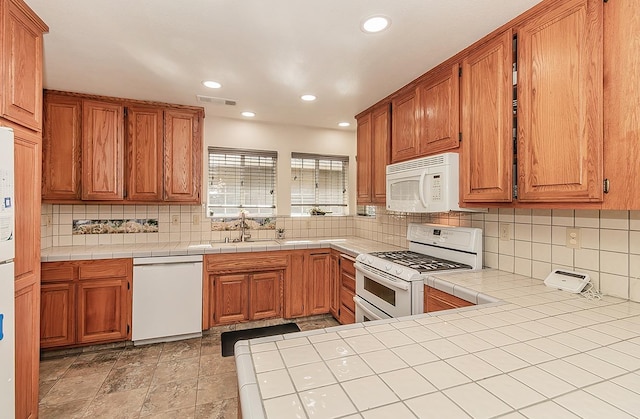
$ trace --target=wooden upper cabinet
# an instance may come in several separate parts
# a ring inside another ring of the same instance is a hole
[[[45,101],[43,139],[43,168],[42,197],[43,201],[52,200],[78,200],[81,196],[81,158],[82,136],[81,130],[82,108],[82,101],[77,98],[53,95],[47,95]]]
[[[389,161],[390,129],[390,108],[388,103],[384,103],[372,111],[372,132],[371,136],[372,142],[371,172],[372,176],[371,185],[371,202],[375,204],[380,204],[384,205],[386,202],[386,167]]]
[[[124,174],[124,145],[123,130],[124,122],[123,118],[124,110],[122,105],[104,102],[85,100],[83,104],[82,166],[82,200],[122,200],[124,196],[123,180]]]
[[[388,162],[390,138],[390,103],[386,102],[363,115],[358,118],[357,139],[357,204],[384,204],[386,200],[386,166]]]
[[[512,97],[512,32],[508,30],[473,50],[462,62],[462,139],[461,148],[461,178],[460,185],[463,202],[510,202],[512,198],[513,160],[513,145],[512,128],[513,124]]]
[[[602,201],[603,197],[603,40],[603,0],[571,0],[561,2],[556,6],[527,20],[518,31],[518,201],[578,202],[583,201]]]
[[[357,119],[357,203],[366,205],[372,202],[371,194],[372,180],[372,153],[373,149],[372,144],[371,113],[367,113]]]
[[[169,201],[200,203],[202,152],[202,136],[197,112],[181,110],[166,110],[165,115],[165,138],[164,147],[165,151],[164,172],[164,200]]]
[[[416,157],[419,153],[417,112],[418,114],[418,101],[416,89],[411,89],[392,100],[392,115],[391,124],[392,128],[391,141],[391,152],[390,159],[392,163],[410,159]]]
[[[418,127],[419,133],[419,154],[424,155],[436,153],[457,148],[459,144],[460,122],[459,92],[460,76],[460,68],[458,62],[450,67],[446,67],[441,70],[437,70],[434,75],[418,85],[417,90],[419,101]]]
[[[640,55],[638,51],[640,20],[640,3],[636,0],[615,0],[607,3],[604,7],[604,81],[604,140],[607,145],[604,149],[604,177],[610,180],[610,190],[604,196],[603,209],[640,209],[640,153],[640,107],[637,102],[640,97]]]
[[[2,31],[2,45],[0,49],[0,69],[2,76],[2,83],[0,87],[0,112],[2,117],[36,131],[42,131],[42,88],[43,32],[47,32],[48,28],[23,1],[15,0],[1,0],[0,5],[0,15]]]
[[[163,110],[158,108],[130,107],[127,111],[127,134],[128,166],[127,199],[137,201],[162,201],[163,194]]]

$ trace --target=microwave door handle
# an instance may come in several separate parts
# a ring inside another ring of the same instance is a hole
[[[362,299],[357,296],[353,296],[353,300],[356,305],[366,316],[371,318],[373,320],[382,320],[382,318],[378,315],[374,313],[370,310],[362,303]]]
[[[427,175],[428,174],[426,170],[421,173],[420,177],[419,186],[419,198],[422,204],[425,209],[428,209],[428,204],[426,201],[426,199],[424,191],[424,186]]]
[[[355,266],[356,270],[360,271],[366,276],[384,285],[395,288],[400,290],[405,291],[409,290],[409,285],[406,281],[400,280],[393,280],[382,277],[382,276],[368,270],[363,269],[359,263],[356,263]]]

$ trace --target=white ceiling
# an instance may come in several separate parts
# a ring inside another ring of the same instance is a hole
[[[222,97],[237,101],[237,107],[206,104],[206,115],[239,118],[242,110],[256,111],[256,120],[278,123],[330,128],[337,128],[338,121],[349,121],[355,127],[353,116],[383,98],[535,4],[541,0],[165,0],[25,0],[29,5],[51,28],[44,38],[44,88],[201,106],[195,95]],[[382,33],[366,34],[359,29],[363,18],[382,13],[392,19],[391,27]],[[223,84],[222,89],[212,90],[201,85],[202,80],[216,80]],[[305,93],[314,93],[319,100],[305,104],[298,98]]]

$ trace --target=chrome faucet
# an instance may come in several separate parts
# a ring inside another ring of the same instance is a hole
[[[238,239],[234,240],[234,242],[244,242],[250,239],[251,239],[251,234],[246,230],[249,228],[246,222],[246,215],[244,211],[239,212],[241,216],[240,227],[241,231],[240,236]]]

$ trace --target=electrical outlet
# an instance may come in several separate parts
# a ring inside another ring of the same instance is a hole
[[[502,223],[499,226],[499,236],[500,240],[505,241],[507,241],[511,239],[511,231],[510,224]]]
[[[46,215],[46,227],[51,227],[52,225],[52,215]]]
[[[193,214],[192,219],[192,223],[195,227],[196,226],[200,224],[200,215],[198,214]]]
[[[171,218],[171,225],[174,226],[179,226],[180,222],[179,217],[179,215],[172,215]]]
[[[580,228],[566,228],[566,247],[573,249],[580,249],[581,245]]]

